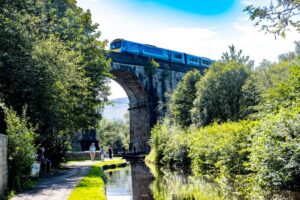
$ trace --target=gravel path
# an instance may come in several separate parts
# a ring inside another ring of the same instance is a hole
[[[87,161],[83,161],[85,162],[80,162],[65,166],[69,169],[63,171],[61,175],[46,178],[42,178],[34,189],[23,192],[18,194],[14,196],[11,200],[66,200],[70,194],[72,190],[78,183],[83,177],[87,175],[92,164],[96,162]]]

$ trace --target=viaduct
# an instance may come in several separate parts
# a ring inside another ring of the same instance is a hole
[[[149,58],[139,56],[130,54],[111,52],[110,54],[112,69],[112,73],[114,76],[114,80],[120,84],[127,94],[129,101],[130,131],[130,143],[129,150],[133,152],[143,152],[148,151],[148,141],[150,137],[150,131],[154,124],[165,115],[168,109],[168,104],[170,95],[187,71],[194,69],[193,67],[164,61],[156,60],[159,66],[154,68],[149,65]],[[203,73],[206,68],[196,68]]]

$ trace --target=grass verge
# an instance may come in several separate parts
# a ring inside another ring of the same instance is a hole
[[[69,200],[104,200],[106,199],[105,190],[105,184],[106,176],[105,178],[103,167],[107,166],[111,166],[116,167],[122,165],[126,162],[124,159],[112,159],[114,160],[110,160],[103,162],[96,162],[91,168],[87,176],[83,178],[71,193],[68,199]]]

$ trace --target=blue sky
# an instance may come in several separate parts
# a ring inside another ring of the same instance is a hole
[[[264,58],[275,62],[279,54],[294,50],[293,41],[298,39],[300,35],[295,31],[288,33],[286,39],[279,38],[276,41],[273,35],[267,35],[259,30],[259,28],[253,26],[253,22],[249,21],[249,16],[242,11],[246,6],[251,4],[260,5],[268,4],[271,0],[173,0],[78,0],[78,5],[84,9],[90,9],[92,14],[93,21],[101,25],[99,29],[102,33],[101,39],[106,39],[110,41],[117,38],[122,38],[142,43],[151,44],[161,47],[206,57],[217,60],[221,58],[222,53],[228,50],[229,45],[234,44],[238,49],[242,49],[245,55],[249,55],[254,60],[257,66]],[[111,98],[120,97],[126,95],[114,84],[112,84],[112,90],[113,94]]]
[[[197,0],[157,0],[153,1],[145,0],[135,0],[134,3],[139,4],[144,7],[145,3],[156,3],[159,5],[165,6],[171,8],[169,9],[174,9],[180,11],[180,10],[196,14],[212,16],[214,15],[218,15],[228,11],[235,5],[235,0],[219,0],[215,1],[209,0]]]

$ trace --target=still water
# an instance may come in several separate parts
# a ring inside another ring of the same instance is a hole
[[[105,171],[107,177],[106,192],[107,196],[107,200],[151,200],[153,199],[151,190],[150,186],[153,181],[154,177],[144,163],[145,162],[131,162],[130,164],[123,168],[114,169]]]
[[[206,177],[197,177],[190,176],[185,173],[178,171],[172,172],[167,170],[165,171],[155,169],[151,167],[151,172],[144,162],[132,162],[124,168],[109,170],[105,172],[108,178],[106,186],[107,200],[199,200],[239,199],[266,199],[295,200],[300,199],[300,193],[284,192],[281,191],[266,197],[259,196],[262,194],[249,193],[250,190],[244,187],[239,191],[230,184],[230,180],[223,180],[218,183],[210,180]]]

